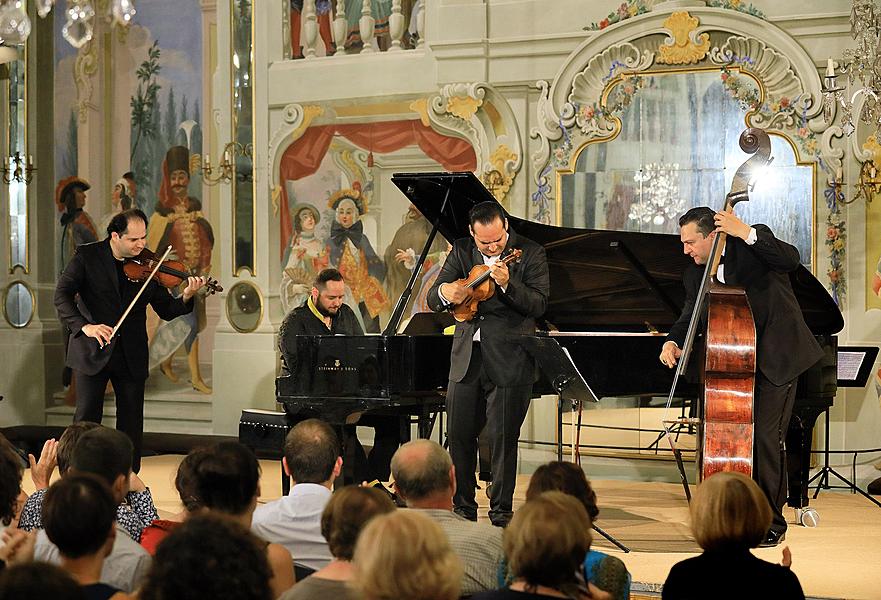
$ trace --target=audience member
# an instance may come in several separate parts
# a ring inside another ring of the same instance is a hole
[[[408,507],[429,517],[438,524],[447,536],[453,550],[462,560],[464,567],[461,589],[462,595],[470,595],[481,591],[497,589],[497,574],[504,559],[502,537],[503,529],[484,523],[473,522],[453,512],[453,498],[456,488],[455,470],[449,454],[436,442],[424,438],[406,443],[397,450],[391,461],[391,469],[396,493],[406,501]]]
[[[318,419],[307,419],[295,425],[287,435],[284,448],[283,466],[285,473],[292,478],[293,484],[288,495],[257,508],[253,516],[252,531],[260,538],[283,545],[300,565],[316,570],[323,568],[329,564],[332,558],[327,543],[321,535],[321,515],[331,496],[331,491],[335,478],[339,476],[342,466],[338,436],[328,424]]]
[[[797,577],[790,569],[791,559],[788,547],[783,549],[783,564],[779,565],[761,560],[750,553],[750,549],[756,547],[763,541],[772,521],[772,513],[766,497],[754,480],[740,473],[720,472],[709,477],[698,486],[690,504],[691,528],[696,541],[704,551],[701,555],[681,561],[673,566],[663,586],[662,598],[669,600],[683,600],[705,598],[724,586],[725,596],[739,598],[762,597],[780,600],[803,600],[805,597]]]
[[[55,600],[88,600],[82,588],[63,570],[56,566],[38,562],[13,566],[0,573],[0,600],[48,599]]]
[[[299,582],[283,596],[281,600],[324,600],[328,598],[339,600],[355,600],[361,597],[349,585],[353,578],[352,560],[358,536],[366,524],[376,516],[394,511],[395,507],[388,495],[375,488],[349,486],[335,492],[322,513],[321,531],[328,543],[333,559],[329,565]]]
[[[474,600],[493,600],[538,599],[562,597],[576,599],[594,598],[601,599],[611,599],[609,594],[586,582],[581,574],[581,565],[591,544],[590,521],[586,509],[577,499],[562,492],[550,491],[539,495],[524,504],[514,515],[504,534],[504,547],[509,566],[514,578],[508,588],[476,594]]]
[[[526,494],[527,502],[544,492],[556,490],[572,496],[581,502],[587,512],[591,526],[598,515],[597,498],[581,467],[573,463],[553,461],[539,467],[532,476]],[[625,600],[629,598],[631,577],[622,561],[616,557],[591,549],[584,558],[583,571],[585,579],[600,589],[607,592],[616,600]]]
[[[117,430],[104,427],[97,427],[83,433],[74,446],[70,458],[68,474],[91,473],[100,477],[110,488],[117,506],[125,498],[128,491],[132,464],[132,443],[125,434]],[[150,555],[117,523],[117,530],[111,552],[105,561],[101,573],[100,581],[128,593],[132,592],[139,587],[150,565]],[[58,548],[49,539],[44,529],[38,533],[35,554],[36,559],[55,564],[62,564]]]
[[[123,600],[130,597],[113,586],[100,582],[101,574],[105,559],[111,552],[116,535],[114,520],[117,504],[111,490],[102,479],[89,473],[75,473],[62,478],[48,489],[43,504],[43,520],[47,537],[57,547],[61,557],[61,565],[83,588],[89,600]]]
[[[194,467],[201,459],[204,453],[209,451],[205,448],[195,448],[179,464],[175,480],[175,487],[179,495],[183,509],[179,512],[167,519],[155,519],[142,533],[140,543],[151,555],[155,554],[156,547],[172,530],[178,526],[190,516],[202,508],[201,502],[197,498],[194,486]]]
[[[453,600],[459,597],[463,569],[461,561],[452,550],[446,537],[439,525],[426,516],[416,511],[400,510],[374,518],[365,528],[358,539],[354,553],[353,564],[355,574],[354,587],[362,593],[364,600]]]
[[[29,562],[33,556],[35,536],[19,530],[12,526],[15,520],[19,504],[18,499],[20,494],[23,465],[19,457],[5,437],[0,434],[0,524],[8,527],[2,531],[0,538],[0,571],[8,565],[19,564]]]
[[[129,489],[117,510],[116,521],[135,542],[139,541],[144,528],[159,517],[150,491],[135,473],[130,476]],[[35,471],[32,462],[32,474],[36,490],[27,501],[22,511],[19,527],[27,531],[42,528],[41,509],[44,495],[51,476],[53,466],[46,466],[38,470],[40,483],[34,475]],[[85,432],[101,427],[99,424],[85,421],[80,421],[67,427],[57,443],[57,465],[59,474],[63,477],[70,467],[72,454],[76,443]],[[38,465],[44,460],[42,456]],[[47,450],[44,445],[44,455]]]
[[[215,515],[194,515],[172,531],[157,548],[152,568],[139,596],[139,600],[170,600],[174,599],[199,600],[269,600],[274,597],[270,587],[271,571],[266,557],[265,544],[233,520]]]
[[[237,441],[220,443],[200,453],[201,459],[194,462],[192,487],[200,504],[211,512],[228,517],[244,527],[250,528],[260,492],[259,486],[260,468],[257,459],[249,449]],[[294,585],[294,567],[291,555],[286,548],[276,543],[263,542],[263,546],[272,572],[270,585],[275,598]]]

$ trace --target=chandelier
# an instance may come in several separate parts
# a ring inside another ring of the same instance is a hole
[[[634,176],[634,180],[641,189],[641,197],[639,202],[631,204],[628,217],[631,220],[669,229],[671,223],[675,223],[679,216],[687,209],[686,200],[681,196],[679,186],[679,163],[648,163],[638,172]]]
[[[881,129],[881,49],[881,21],[874,0],[853,0],[850,19],[851,35],[857,47],[844,50],[844,65],[838,66],[832,58],[828,59],[823,88],[824,100],[824,120],[831,125],[833,107],[836,103],[842,108],[842,127],[846,135],[850,135],[855,131],[854,106],[859,97],[863,95],[863,102],[857,117],[876,131]],[[840,74],[846,74],[849,89],[858,88],[849,99],[843,94],[845,88],[837,83],[836,67]]]
[[[80,49],[93,38],[93,23],[96,12],[94,5],[97,0],[67,0],[64,14],[66,22],[62,29],[62,35],[73,47]],[[31,31],[31,22],[28,16],[24,0],[0,0],[0,44],[8,46],[20,45],[25,43]],[[107,16],[108,21],[121,26],[128,26],[135,14],[134,0],[110,0]],[[42,18],[46,17],[56,4],[56,0],[35,0],[37,14]]]

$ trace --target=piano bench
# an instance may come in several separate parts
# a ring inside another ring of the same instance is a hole
[[[281,473],[282,492],[286,496],[290,488],[290,481],[281,462],[286,436],[294,424],[290,415],[285,412],[270,411],[259,409],[243,409],[239,425],[239,442],[248,447],[259,457],[279,460]]]

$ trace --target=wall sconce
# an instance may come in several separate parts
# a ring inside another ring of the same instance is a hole
[[[881,194],[881,172],[876,166],[873,160],[862,162],[858,181],[855,187],[856,192],[851,200],[845,204],[850,204],[862,195],[867,203],[870,203],[875,195]]]
[[[225,145],[221,155],[221,161],[217,168],[212,167],[209,153],[202,155],[200,169],[203,181],[208,185],[215,185],[221,182],[229,182],[235,177],[240,181],[248,181],[253,179],[252,171],[236,173],[235,158],[236,154],[253,160],[253,144],[242,145],[238,142],[230,142]]]
[[[17,151],[13,156],[6,158],[2,167],[2,179],[7,184],[15,182],[30,184],[33,177],[33,172],[37,170],[33,165],[33,156],[28,154],[26,164],[24,155]]]

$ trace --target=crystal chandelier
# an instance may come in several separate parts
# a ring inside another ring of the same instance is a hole
[[[679,163],[650,163],[634,175],[634,181],[639,184],[642,192],[640,201],[632,204],[629,211],[628,218],[635,221],[659,227],[669,228],[687,208],[685,199],[680,195],[679,184]]]
[[[828,59],[824,80],[824,120],[831,124],[833,107],[836,103],[842,108],[842,127],[846,135],[851,135],[855,131],[854,105],[859,97],[863,95],[863,103],[857,116],[862,121],[873,128],[873,132],[877,132],[881,127],[881,49],[881,21],[874,0],[853,0],[850,19],[851,35],[857,47],[844,50],[844,65],[838,66],[832,58]],[[848,87],[856,90],[849,99],[843,93],[845,88],[837,83],[836,67],[839,73],[846,74]]]
[[[66,22],[62,30],[63,37],[74,47],[79,49],[91,40],[93,35],[93,21],[96,13],[92,0],[67,0],[65,14]],[[0,45],[13,46],[25,43],[31,31],[31,22],[27,14],[25,0],[0,0]],[[124,27],[129,25],[135,13],[134,0],[111,0],[107,16],[108,21]],[[37,14],[44,19],[51,11],[57,0],[35,0]]]

